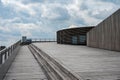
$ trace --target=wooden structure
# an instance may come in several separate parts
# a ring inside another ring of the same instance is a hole
[[[91,27],[83,27],[75,28],[65,29],[57,31],[57,43],[64,44],[77,44],[78,46],[78,44],[82,45],[86,45],[86,35],[89,30],[93,28],[93,26],[89,26]]]
[[[111,50],[120,51],[120,9],[114,13],[106,19],[104,20],[94,28],[90,30],[87,34],[87,46],[101,48]]]
[[[0,51],[0,80],[4,80],[3,79],[5,76],[7,72],[13,61],[16,56],[18,51],[19,51],[21,41],[19,41],[9,47],[8,48],[4,48],[4,49]]]

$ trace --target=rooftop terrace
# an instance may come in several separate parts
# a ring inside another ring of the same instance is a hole
[[[111,51],[100,49],[87,47],[85,46],[69,45],[65,45],[54,43],[56,42],[53,42],[49,43],[34,43],[34,45],[35,45],[39,48],[44,52],[53,58],[62,65],[69,70],[78,75],[83,79],[92,80],[118,80],[119,77],[120,79],[120,52]]]
[[[0,68],[0,80],[120,80],[120,52],[110,51],[96,48],[86,47],[88,46],[68,45],[58,44],[55,42],[39,42],[33,43],[29,45],[19,45],[20,42],[17,43],[8,48],[3,49],[5,50],[0,51],[0,63],[1,61]]]

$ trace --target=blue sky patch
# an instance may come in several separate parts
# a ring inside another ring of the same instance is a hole
[[[69,28],[70,25],[74,25],[79,27],[86,26],[93,26],[97,24],[110,15],[118,9],[120,8],[120,0],[0,0],[0,45],[9,45],[18,40],[23,36],[27,36],[30,38],[55,38],[56,34],[56,30],[57,31],[61,29]]]

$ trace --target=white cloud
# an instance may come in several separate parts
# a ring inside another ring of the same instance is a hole
[[[36,15],[37,12],[34,10],[34,7],[37,7],[38,9],[39,3],[36,3],[32,4],[34,3],[24,4],[22,1],[24,0],[3,0],[1,1],[5,6],[9,6],[12,7],[15,11],[19,13],[20,12],[25,12],[32,16]]]
[[[71,25],[67,28],[76,28],[79,27],[75,25]]]
[[[39,25],[38,27],[37,25],[32,23],[27,24],[21,23],[19,23],[14,26],[17,26],[20,31],[22,36],[25,36],[32,37],[31,31],[29,30],[35,30],[39,29]]]
[[[42,13],[41,17],[44,18],[50,19],[54,19],[59,16],[59,15],[51,11],[53,10],[50,8],[52,6],[44,5],[40,6],[42,7]]]
[[[8,8],[5,10],[12,9],[13,12],[7,13],[5,14],[9,15],[10,13],[14,13],[14,15],[12,17],[4,19],[4,14],[2,17],[0,14],[1,19],[0,17],[0,34],[6,35],[6,36],[9,35],[11,39],[17,38],[23,35],[25,35],[31,37],[35,36],[38,37],[41,35],[43,35],[43,37],[45,33],[49,35],[51,34],[52,35],[58,30],[64,28],[68,28],[68,26],[73,24],[79,26],[79,27],[84,26],[89,26],[98,24],[99,22],[108,16],[120,7],[119,5],[109,1],[110,2],[107,2],[103,0],[37,0],[37,3],[36,0],[1,0],[2,3],[4,8]],[[70,26],[70,28],[77,27],[75,26]],[[48,36],[44,36],[47,37],[49,37]],[[1,33],[2,32],[4,33]],[[5,34],[6,33],[8,34]],[[0,36],[1,38],[1,35]]]
[[[1,26],[0,27],[0,31],[7,32],[11,32],[11,31],[7,26],[6,28]]]
[[[67,13],[67,9],[65,8],[65,5],[63,5],[61,6],[61,4],[60,3],[46,3],[41,5],[41,17],[50,20],[60,19],[61,18],[62,19],[63,17],[65,18],[65,17],[68,17],[70,15]],[[66,14],[68,14],[66,15]],[[65,16],[64,16],[65,15]],[[68,15],[68,16],[67,15]]]
[[[4,34],[0,34],[0,45],[2,45],[8,47],[16,42],[22,38],[18,36],[18,37],[15,36],[10,34],[4,35],[6,34],[2,35]]]
[[[86,1],[82,0],[75,0],[74,3],[70,4],[66,6],[69,13],[72,17],[73,20],[73,18],[78,19],[76,18],[81,19],[79,18],[83,19],[85,24],[89,26],[90,25],[95,25],[99,23],[99,22],[105,18],[107,17],[105,16],[108,16],[113,12],[119,8],[120,6],[119,6],[115,4],[110,2],[106,2],[97,0],[84,0]],[[96,16],[96,15],[100,17],[99,18],[97,17]]]
[[[0,18],[0,24],[12,23],[17,21],[21,21],[22,20],[18,17],[15,17],[11,19],[6,19]]]
[[[88,10],[81,10],[81,7],[84,1],[74,0],[76,1],[72,4],[68,4],[70,5],[66,6],[70,15],[71,15],[72,19],[74,18],[77,19],[83,19],[85,24],[90,25],[97,25],[95,23],[99,21],[99,20],[93,17],[92,17],[88,14]]]
[[[87,25],[95,25],[102,20],[97,17],[98,15],[102,17],[103,19],[106,15],[100,13],[102,12],[106,12],[106,14],[110,12],[108,11],[113,11],[115,7],[117,10],[118,6],[118,5],[115,4],[110,2],[105,2],[98,0],[99,1],[95,0],[76,0],[70,1],[73,3],[68,3],[68,1],[58,1],[60,0],[56,1],[57,0],[50,2],[52,1],[47,0],[42,3],[29,3],[25,4],[23,0],[2,0],[2,2],[3,4],[8,6],[8,5],[13,7],[17,13],[22,12],[28,13],[28,14],[32,16],[37,17],[48,19],[49,19],[53,20],[61,17],[64,16],[60,14],[54,10],[56,7],[63,8],[68,11],[69,14],[67,15],[70,15],[72,20],[69,21],[73,21],[73,19],[77,20],[77,18],[80,19],[84,20],[84,23]],[[69,4],[63,4],[61,3],[66,3],[66,2]],[[87,9],[84,9],[85,8]]]
[[[4,19],[0,18],[0,31],[7,32],[12,32],[13,26],[12,28],[12,23],[18,20],[20,20],[20,18],[16,17],[12,19]]]

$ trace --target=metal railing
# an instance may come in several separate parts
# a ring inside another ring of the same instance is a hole
[[[20,46],[21,41],[19,41],[9,47],[4,49],[0,51],[0,65],[5,63],[5,61],[10,57],[8,56],[12,56],[11,55],[15,49],[16,49],[19,44]]]
[[[32,42],[56,42],[56,39],[54,38],[32,38]]]

